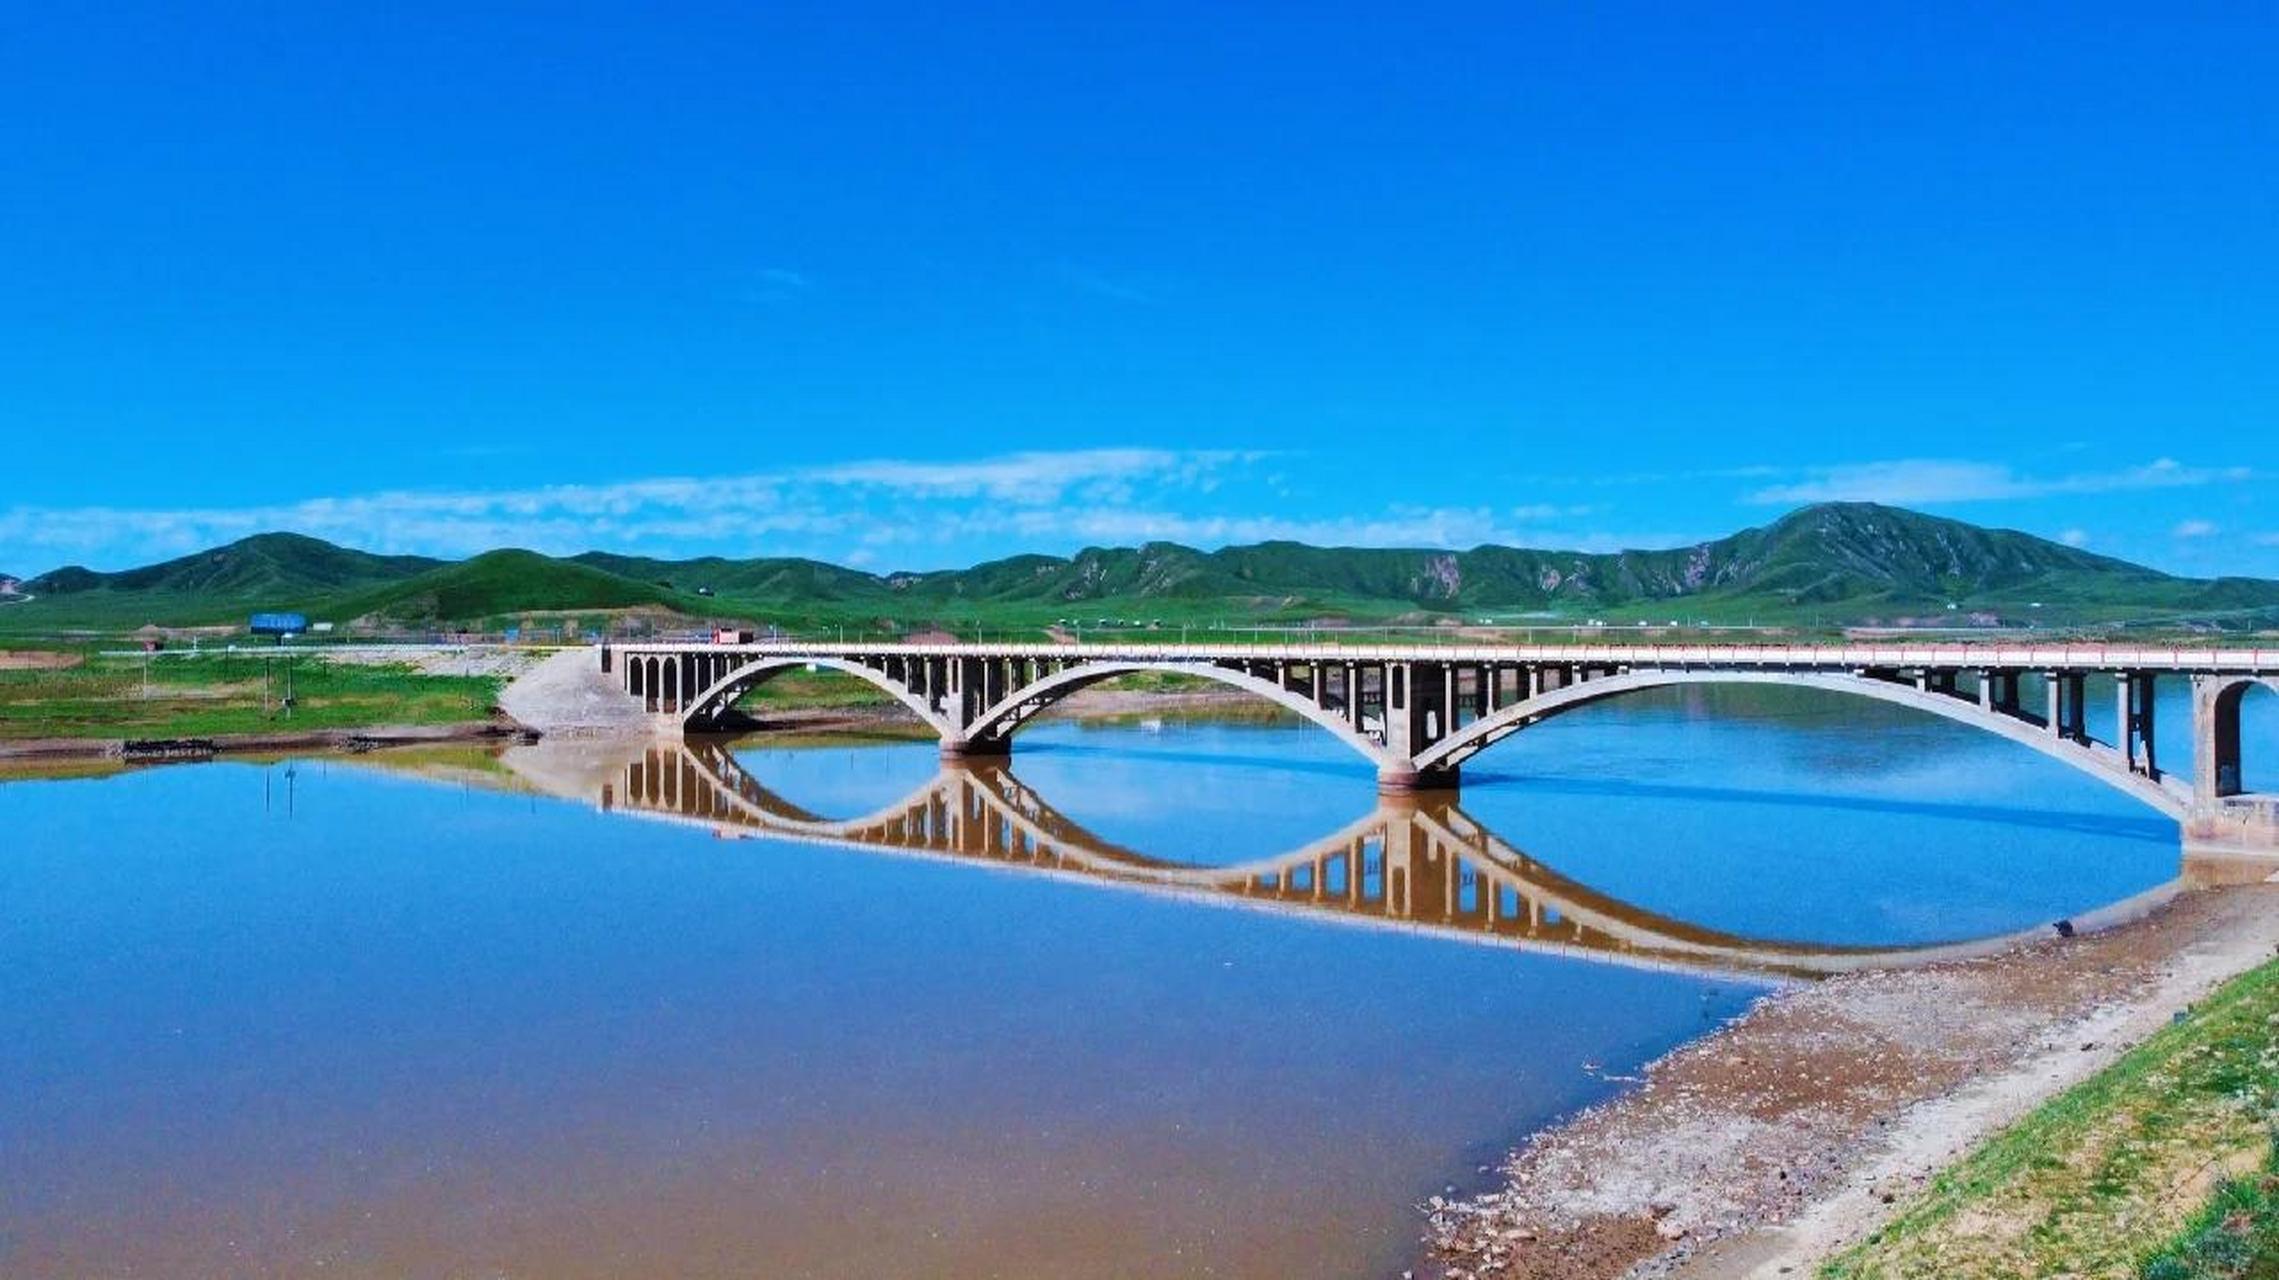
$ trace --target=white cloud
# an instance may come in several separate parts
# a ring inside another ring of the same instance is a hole
[[[2172,531],[2174,536],[2180,539],[2196,539],[2210,537],[2216,534],[2219,530],[2217,525],[2210,521],[2202,519],[2188,519],[2176,525]]]
[[[1320,546],[1462,549],[1485,544],[1519,545],[1543,549],[1596,552],[1689,545],[1702,539],[1691,534],[1662,532],[1630,533],[1522,528],[1506,522],[1489,508],[1395,507],[1375,516],[1300,518],[1266,515],[1189,514],[1150,508],[1033,508],[1014,511],[975,511],[921,525],[883,525],[870,530],[865,539],[876,545],[942,542],[979,537],[1010,538],[1027,547],[1052,542],[1119,546],[1159,540],[1203,547],[1274,541],[1298,541]]]
[[[1146,479],[1201,485],[1216,468],[1258,459],[1266,454],[1231,451],[1176,451],[1128,448],[1056,452],[1030,452],[974,461],[924,462],[898,460],[843,464],[811,470],[803,478],[826,485],[867,485],[944,498],[982,497],[1037,505],[1058,502],[1071,487],[1079,485],[1112,485]]]
[[[2059,541],[2068,546],[2078,548],[2087,546],[2092,540],[2091,535],[2085,530],[2078,528],[2069,528],[2059,534]]]
[[[1849,464],[1811,469],[1804,480],[1764,487],[1748,495],[1748,501],[1764,506],[1837,501],[1859,501],[1901,505],[1925,505],[2028,498],[2060,494],[2189,487],[2248,480],[2254,473],[2246,467],[2211,468],[2187,466],[2167,457],[2124,470],[2037,477],[2022,475],[2004,463],[1946,459],[1908,459]]]
[[[790,302],[809,293],[814,283],[805,273],[785,267],[771,266],[760,268],[751,275],[748,291],[749,300],[762,303],[777,304]]]
[[[396,491],[312,498],[235,508],[14,507],[0,510],[0,546],[10,559],[42,553],[61,558],[111,552],[127,564],[176,555],[268,530],[289,530],[377,551],[459,556],[509,544],[562,554],[596,547],[664,549],[694,543],[746,548],[795,540],[813,553],[850,548],[873,526],[928,527],[969,508],[989,512],[1087,510],[1206,487],[1218,472],[1264,455],[1217,451],[1095,449],[948,462],[880,460],[788,471],[715,477],[659,477],[596,485],[559,485],[496,491]]]

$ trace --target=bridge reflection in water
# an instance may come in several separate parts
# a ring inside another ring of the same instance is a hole
[[[1813,976],[1982,953],[2016,942],[2019,935],[1923,946],[1850,946],[1737,935],[1672,918],[1593,889],[1550,868],[1484,827],[1446,792],[1381,797],[1373,813],[1281,855],[1218,867],[1161,859],[1106,840],[1063,815],[1001,761],[946,762],[934,777],[894,804],[864,816],[837,820],[813,814],[767,789],[720,740],[653,743],[599,785],[602,808],[697,822],[722,835],[760,837],[948,860],[1086,880],[1187,899],[1414,930],[1461,940],[1586,955],[1661,968]],[[2167,894],[2167,886],[2108,911],[2129,911]]]

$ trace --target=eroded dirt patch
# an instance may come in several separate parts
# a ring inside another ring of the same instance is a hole
[[[0,650],[0,671],[38,670],[64,670],[79,667],[85,660],[82,654],[65,652],[34,650]]]

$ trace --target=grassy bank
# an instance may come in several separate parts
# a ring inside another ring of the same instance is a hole
[[[1824,1280],[1895,1280],[1906,1277],[2000,1280],[2029,1276],[2113,1277],[2117,1280],[2201,1280],[2205,1277],[2279,1277],[2279,1225],[2273,1217],[2272,1125],[2279,1116],[2279,961],[2233,980],[2192,1012],[2086,1082],[2054,1099],[1941,1175],[1883,1231],[1822,1267]]]
[[[491,677],[427,675],[402,667],[328,663],[314,658],[239,654],[154,660],[89,656],[68,669],[0,671],[0,741],[45,738],[164,738],[395,725],[451,724],[488,719],[501,684]]]

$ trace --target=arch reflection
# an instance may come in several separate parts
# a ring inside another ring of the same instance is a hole
[[[1447,792],[1379,797],[1375,810],[1288,853],[1226,865],[1204,866],[1159,858],[1105,839],[1058,811],[1002,760],[951,761],[909,794],[871,813],[839,820],[812,813],[765,787],[721,741],[694,740],[651,744],[601,780],[598,799],[604,809],[701,824],[719,835],[799,841],[850,849],[921,856],[1102,882],[1141,891],[1341,921],[1402,928],[1472,941],[1692,970],[1810,977],[1994,951],[2026,934],[1917,946],[1854,946],[1739,935],[1680,920],[1606,894],[1553,869],[1487,828]]]

